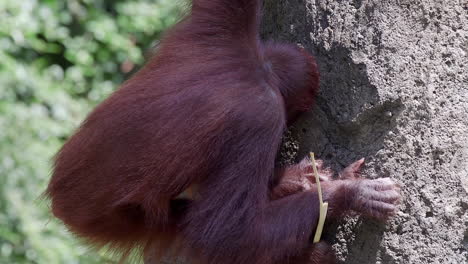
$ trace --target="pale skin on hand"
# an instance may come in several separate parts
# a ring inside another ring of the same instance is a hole
[[[366,161],[363,159],[359,159],[338,173],[324,166],[324,161],[316,160],[317,170],[319,175],[324,202],[328,203],[326,219],[326,224],[341,219],[343,215],[355,213],[381,221],[385,221],[397,212],[397,205],[400,199],[399,189],[400,187],[389,178],[367,179],[363,178],[360,171]],[[299,163],[288,167],[281,170],[284,174],[277,186],[273,190],[273,199],[277,199],[302,192],[317,191],[316,178],[312,172],[313,168],[310,160],[307,156]],[[332,247],[325,241],[319,241],[318,243],[310,244],[304,254],[291,261],[291,263],[318,263],[329,264],[336,263]],[[337,174],[339,177],[332,177]],[[316,238],[314,235],[314,243]]]
[[[389,178],[367,179],[361,177],[361,169],[365,163],[365,159],[362,158],[354,162],[338,173],[339,178],[333,179],[334,172],[329,168],[325,167],[323,160],[316,160],[317,169],[321,181],[325,183],[333,181],[342,181],[351,186],[354,190],[355,195],[348,198],[351,200],[350,209],[365,216],[385,221],[396,213],[398,204],[400,200],[400,186]],[[306,191],[315,188],[315,178],[310,160],[307,156],[299,164],[286,168],[286,172],[295,176],[289,176],[282,182],[290,185],[296,185],[296,189],[300,191]]]
[[[396,214],[397,210],[397,205],[400,200],[400,186],[391,179],[387,178],[367,179],[360,177],[360,170],[364,164],[365,160],[362,158],[345,168],[340,174],[340,178],[346,180],[354,182],[356,190],[356,194],[351,205],[351,209],[368,217],[374,218],[385,221]]]

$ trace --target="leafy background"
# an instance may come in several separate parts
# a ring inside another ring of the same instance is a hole
[[[145,55],[156,42],[162,31],[180,18],[185,6],[182,0],[3,0],[0,3],[0,215],[0,263],[113,263],[112,259],[102,252],[92,252],[69,234],[62,225],[50,215],[47,201],[41,198],[49,177],[52,157],[64,141],[83,119],[93,106],[101,101],[144,62]]]

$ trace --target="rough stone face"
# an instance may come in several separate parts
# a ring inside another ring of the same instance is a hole
[[[391,177],[401,184],[403,199],[400,213],[386,225],[355,217],[337,227],[327,239],[334,243],[340,261],[348,264],[377,263],[468,263],[468,27],[468,2],[464,0],[392,0],[386,1],[346,0],[340,1],[310,0],[266,0],[263,30],[265,38],[299,43],[316,56],[321,71],[321,92],[315,109],[299,120],[291,132],[299,146],[298,150],[287,148],[286,158],[300,158],[312,150],[336,170],[364,156],[368,161],[362,177]],[[297,145],[289,142],[289,146]]]

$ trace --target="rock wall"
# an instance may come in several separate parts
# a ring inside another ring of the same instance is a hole
[[[336,227],[326,239],[334,243],[340,262],[352,264],[373,263],[468,263],[468,30],[468,2],[460,0],[393,0],[385,1],[347,0],[337,1],[315,0],[266,0],[263,30],[264,38],[299,43],[316,56],[321,71],[321,92],[315,109],[299,120],[292,130],[282,156],[290,160],[297,159],[312,150],[334,168],[340,168],[361,157],[367,157],[367,165],[362,176],[371,178],[392,177],[402,185],[401,212],[386,225],[355,217],[351,217]]]

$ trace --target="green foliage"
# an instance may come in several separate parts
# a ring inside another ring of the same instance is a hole
[[[105,254],[93,253],[70,235],[61,224],[50,215],[47,202],[41,198],[49,177],[52,157],[64,141],[95,104],[101,101],[108,95],[144,61],[144,52],[152,46],[165,28],[177,21],[181,12],[181,1],[168,0],[2,0],[0,4],[0,124],[0,264],[7,263],[110,263]]]

